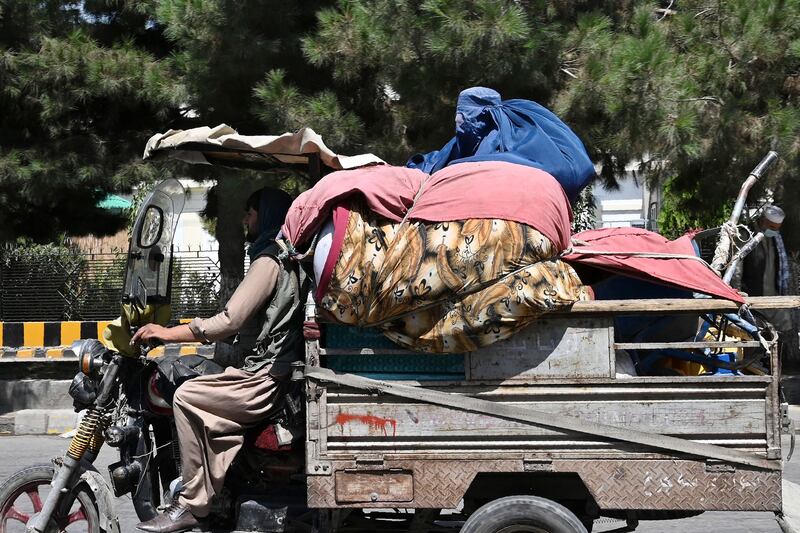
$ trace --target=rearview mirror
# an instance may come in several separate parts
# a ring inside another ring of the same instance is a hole
[[[145,249],[153,246],[160,240],[163,230],[164,214],[162,209],[154,204],[147,207],[137,238],[137,245],[141,248]]]

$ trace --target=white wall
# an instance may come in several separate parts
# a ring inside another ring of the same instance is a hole
[[[181,183],[186,190],[186,202],[178,224],[174,241],[176,248],[181,250],[190,249],[200,249],[204,250],[217,248],[217,242],[214,236],[210,234],[203,228],[200,213],[205,208],[206,198],[206,191],[211,187],[211,183],[205,183],[187,179],[180,179]]]
[[[619,180],[619,190],[608,190],[596,184],[593,190],[594,197],[597,208],[596,218],[598,227],[641,227],[649,229],[656,229],[656,220],[649,220],[650,205],[652,201],[658,201],[660,194],[656,191],[650,191],[646,185],[641,175],[629,170],[626,177]]]

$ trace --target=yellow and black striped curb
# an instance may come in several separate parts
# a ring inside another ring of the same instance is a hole
[[[30,321],[26,322],[0,322],[0,346],[14,349],[26,347],[31,348],[68,346],[77,340],[84,339],[100,339],[104,330],[111,321],[71,321],[51,322]]]
[[[0,360],[12,360],[10,359],[22,360],[29,359],[34,360],[49,359],[53,360],[58,359],[76,359],[75,353],[67,346],[60,346],[58,347],[21,347],[17,348],[9,347],[0,347]],[[156,347],[147,354],[151,357],[158,357],[164,355],[200,355],[211,358],[214,354],[214,346],[197,343],[184,343],[182,344],[172,344]]]
[[[20,322],[0,322],[0,346],[10,348],[31,348],[68,346],[77,340],[84,339],[102,339],[103,331],[111,321],[71,321],[49,322],[34,321]],[[184,324],[191,321],[183,318],[179,323]]]

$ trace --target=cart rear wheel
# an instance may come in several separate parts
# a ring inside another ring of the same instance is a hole
[[[482,506],[470,516],[461,529],[461,533],[587,533],[586,529],[575,515],[565,507],[551,500],[533,496],[522,495],[499,498]]]

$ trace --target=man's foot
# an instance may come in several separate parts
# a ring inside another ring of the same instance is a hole
[[[199,519],[194,516],[187,506],[175,501],[160,514],[152,519],[138,524],[137,527],[140,530],[153,533],[174,533],[187,531],[199,526],[203,525],[204,520]]]

